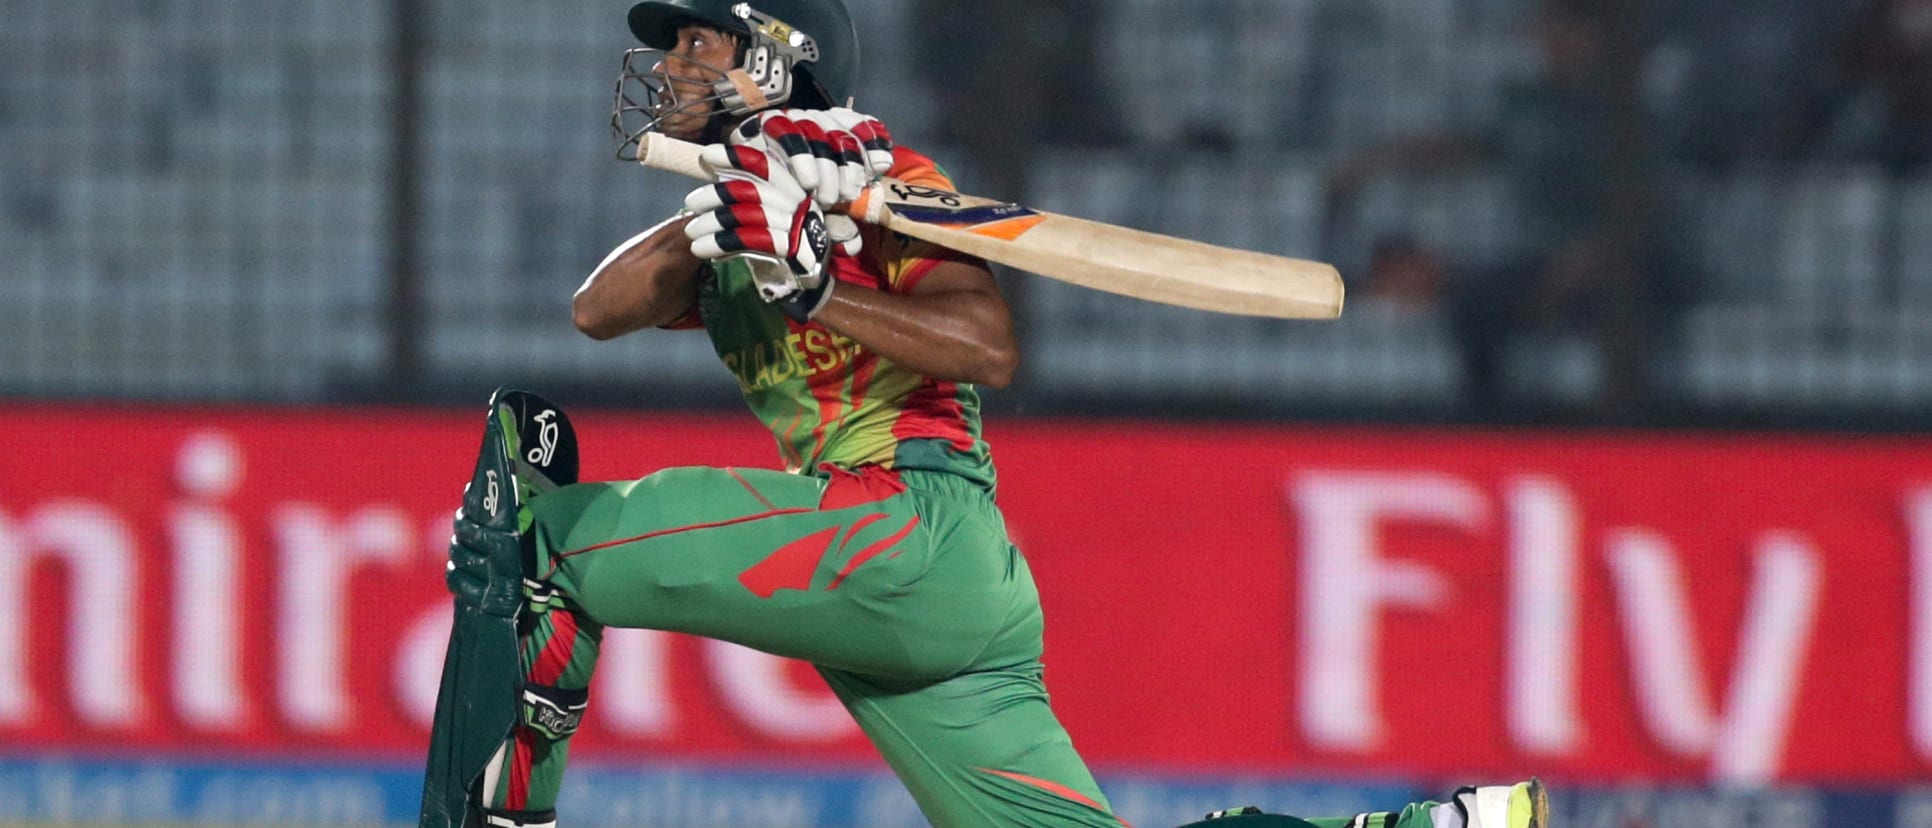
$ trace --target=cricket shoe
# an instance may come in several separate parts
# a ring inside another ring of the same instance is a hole
[[[478,460],[458,514],[447,579],[450,591],[493,614],[513,618],[537,572],[530,503],[536,496],[576,482],[580,468],[575,431],[560,407],[532,393],[500,388],[492,396]]]
[[[1527,781],[1509,785],[1465,787],[1456,792],[1454,800],[1464,814],[1466,828],[1549,828],[1549,808],[1545,786],[1538,778],[1532,778]]]

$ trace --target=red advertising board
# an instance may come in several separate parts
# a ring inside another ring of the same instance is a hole
[[[1048,619],[1048,678],[1057,708],[1088,759],[1103,768],[1457,776],[1538,772],[1576,780],[1910,781],[1932,772],[1932,440],[1280,428],[1024,421],[991,424],[1004,510],[1040,581]],[[474,456],[481,414],[413,411],[26,407],[0,417],[0,613],[0,743],[10,748],[408,759],[421,751],[449,607],[440,579],[449,519]],[[601,666],[581,755],[770,762],[870,761],[871,751],[807,668],[718,643],[641,631],[613,635]],[[588,478],[627,478],[675,464],[769,466],[776,450],[749,419],[591,412],[577,414]]]

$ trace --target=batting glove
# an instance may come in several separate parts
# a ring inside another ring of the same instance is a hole
[[[784,159],[797,181],[824,208],[857,200],[866,187],[888,173],[893,165],[893,142],[888,128],[878,120],[845,107],[822,111],[793,109],[768,112],[749,119],[732,132],[728,140],[733,144],[756,146],[775,158]]]
[[[833,255],[856,255],[861,247],[855,224],[849,237],[835,239],[822,210],[799,184],[786,165],[751,146],[712,145],[704,150],[704,161],[721,177],[718,183],[689,193],[684,206],[697,217],[685,227],[694,256],[709,261],[738,257],[748,262],[760,297],[800,323],[811,320],[828,302],[836,280],[827,272]]]
[[[764,179],[769,162],[775,158],[791,171],[793,179],[824,209],[856,201],[867,187],[888,173],[894,164],[893,142],[888,128],[878,120],[845,107],[822,111],[794,109],[768,112],[750,118],[726,136],[730,146],[745,146],[762,150],[765,158],[739,154],[719,155],[727,166]],[[827,213],[827,226],[835,242],[852,244],[851,252],[856,256],[859,232],[857,224],[841,212]]]

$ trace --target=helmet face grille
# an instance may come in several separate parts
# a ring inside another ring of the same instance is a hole
[[[823,56],[817,39],[803,30],[752,7],[749,3],[736,3],[730,10],[733,19],[725,31],[742,32],[737,67],[710,66],[662,47],[627,50],[617,86],[611,124],[619,143],[618,158],[635,161],[646,133],[675,130],[688,136],[721,132],[720,115],[743,117],[789,103],[810,107],[834,105],[809,68]],[[695,16],[684,19],[703,25],[718,27],[718,22]],[[666,17],[666,25],[674,24],[678,18]]]
[[[619,143],[618,158],[637,162],[644,136],[649,133],[698,124],[708,131],[718,115],[728,110],[727,98],[731,97],[730,71],[658,49],[643,48],[626,51],[616,88],[611,127]],[[688,74],[706,77],[707,82],[674,76],[669,67],[675,62],[699,70]]]

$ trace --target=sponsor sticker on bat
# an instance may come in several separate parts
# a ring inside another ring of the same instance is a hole
[[[901,217],[924,224],[965,230],[980,235],[1009,240],[1015,239],[1045,220],[1045,215],[1022,205],[979,199],[929,187],[902,183],[890,184],[893,212]]]

